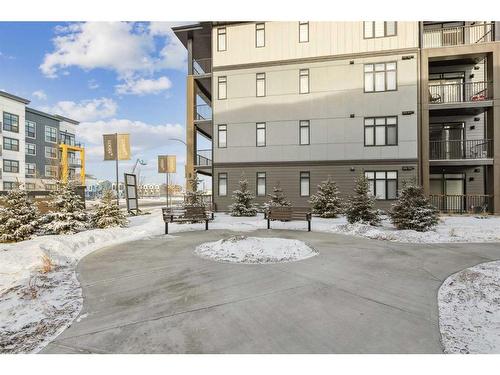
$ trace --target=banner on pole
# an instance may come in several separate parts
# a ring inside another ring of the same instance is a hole
[[[158,173],[176,173],[176,156],[174,155],[159,155],[158,158]]]
[[[131,156],[130,147],[130,134],[103,134],[104,154],[104,160],[130,160]]]

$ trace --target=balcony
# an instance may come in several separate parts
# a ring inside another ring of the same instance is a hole
[[[206,104],[200,104],[195,106],[195,108],[194,115],[195,113],[194,120],[197,121],[210,121],[212,118],[212,109],[210,105]]]
[[[431,204],[435,206],[440,212],[457,214],[472,213],[474,214],[491,212],[491,207],[493,200],[493,196],[487,195],[478,195],[430,195],[429,198]]]
[[[487,159],[492,158],[493,143],[491,139],[480,139],[476,140],[459,140],[437,141],[430,141],[429,158],[431,160],[459,160],[482,159]]]
[[[210,75],[212,72],[212,59],[210,58],[204,58],[202,59],[193,59],[193,75],[198,76],[203,76]]]
[[[424,29],[423,34],[423,48],[430,48],[454,46],[490,42],[494,40],[494,23],[481,23],[479,24],[462,26],[439,28],[432,28]]]
[[[429,104],[467,103],[478,103],[491,100],[493,95],[492,82],[481,81],[479,82],[449,83],[433,84],[431,80],[429,83]]]
[[[199,167],[210,167],[212,164],[212,159],[211,161],[212,155],[212,151],[211,149],[208,149],[204,150],[197,150],[196,159],[196,166]]]

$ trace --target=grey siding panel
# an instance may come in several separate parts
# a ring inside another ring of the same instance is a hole
[[[279,166],[249,166],[239,165],[235,167],[214,167],[214,200],[218,211],[227,211],[229,206],[232,202],[231,196],[233,191],[239,188],[239,181],[243,172],[247,179],[250,191],[256,196],[256,172],[266,172],[266,193],[271,193],[274,186],[279,183],[290,201],[296,206],[308,206],[309,197],[300,197],[299,184],[300,171],[310,171],[310,191],[311,195],[317,192],[317,185],[331,176],[338,185],[343,198],[347,196],[353,192],[355,178],[362,173],[369,170],[398,171],[398,183],[400,188],[403,180],[416,180],[417,164],[403,164],[415,168],[409,171],[402,171],[402,165],[379,164],[365,165],[339,165]],[[218,196],[218,173],[228,173],[228,194],[225,198]],[[393,201],[377,201],[377,208],[388,209]],[[269,197],[256,197],[255,201],[258,205],[268,201]]]

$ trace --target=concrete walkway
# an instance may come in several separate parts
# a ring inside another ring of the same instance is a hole
[[[249,236],[290,238],[303,240],[321,252],[318,256],[300,262],[262,265],[224,264],[198,258],[193,252],[196,245],[238,234],[230,231],[191,232],[139,241],[100,250],[82,259],[77,270],[85,298],[80,321],[76,321],[42,352],[49,353],[438,353],[442,352],[438,324],[437,291],[443,280],[452,273],[476,264],[500,258],[500,246],[496,244],[451,244],[413,245],[363,239],[340,235],[297,231],[261,230],[243,234]]]

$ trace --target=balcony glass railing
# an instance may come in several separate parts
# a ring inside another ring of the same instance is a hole
[[[193,74],[196,75],[204,75],[212,73],[212,59],[210,58],[206,58],[204,59],[199,59],[193,60]]]
[[[423,35],[423,48],[430,48],[452,46],[490,42],[494,39],[494,23],[479,23],[472,25],[451,27],[439,28],[424,28]]]
[[[479,139],[477,140],[459,140],[437,141],[430,141],[429,158],[431,160],[446,160],[469,159],[483,159],[492,158],[492,139]]]
[[[431,81],[429,83],[429,103],[432,104],[455,103],[460,102],[479,102],[491,99],[491,96],[493,92],[492,87],[492,83],[483,81],[479,82],[451,83],[436,84]]]
[[[212,109],[210,105],[206,104],[195,105],[195,119],[196,121],[200,121],[211,120],[212,118]]]

